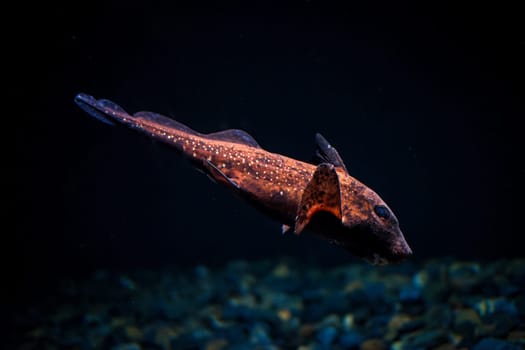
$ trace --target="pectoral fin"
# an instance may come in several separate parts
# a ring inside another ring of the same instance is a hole
[[[303,193],[297,212],[294,231],[297,235],[301,232],[315,214],[320,211],[325,211],[331,213],[339,219],[342,217],[341,210],[341,199],[339,179],[334,164],[322,163],[316,169],[312,178],[306,187]]]
[[[214,164],[208,160],[205,160],[203,163],[204,167],[207,171],[210,178],[218,182],[220,182],[232,187],[235,189],[239,189],[239,185],[232,179],[230,178],[225,174]]]

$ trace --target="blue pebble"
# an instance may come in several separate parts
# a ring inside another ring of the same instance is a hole
[[[340,344],[343,348],[348,349],[357,348],[363,340],[363,337],[356,331],[350,331],[345,333],[340,337],[339,342]]]
[[[375,282],[369,282],[367,283],[366,283],[364,288],[367,298],[373,300],[382,299],[384,295],[385,291],[385,287],[383,283]]]
[[[492,314],[500,312],[515,316],[518,316],[518,311],[514,303],[503,298],[499,298],[495,299],[489,299],[483,300],[477,303],[475,307],[479,314],[483,316]]]
[[[495,302],[495,311],[498,312],[498,311],[506,313],[515,316],[519,315],[518,314],[517,308],[513,302],[504,299],[500,299]]]
[[[521,346],[504,340],[493,338],[485,338],[478,342],[471,350],[522,350]]]
[[[421,289],[413,286],[404,286],[400,291],[399,297],[401,302],[411,302],[418,301],[421,297]]]
[[[321,345],[326,346],[330,345],[335,339],[337,335],[337,330],[335,327],[329,326],[328,327],[322,328],[317,334],[317,339]]]
[[[269,335],[268,336],[268,331],[266,325],[260,323],[256,323],[251,327],[250,334],[250,339],[253,344],[256,345],[262,346],[267,345],[271,345],[271,339]]]

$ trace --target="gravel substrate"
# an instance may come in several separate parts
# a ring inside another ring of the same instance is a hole
[[[124,274],[108,271],[97,271],[89,280],[64,282],[55,294],[16,312],[10,321],[13,331],[8,340],[8,349],[102,349],[125,350],[154,349],[200,349],[209,350],[232,349],[320,349],[405,350],[428,349],[519,350],[525,345],[525,260],[485,262],[459,262],[451,259],[433,260],[418,264],[411,262],[393,266],[375,267],[362,263],[330,268],[307,266],[289,259],[256,262],[234,261],[221,268],[195,267],[187,270],[135,271]]]

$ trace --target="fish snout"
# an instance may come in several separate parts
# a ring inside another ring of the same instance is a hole
[[[396,236],[396,238],[393,242],[390,250],[391,256],[391,261],[395,262],[399,262],[414,254],[412,250],[406,241],[402,233],[399,231]]]

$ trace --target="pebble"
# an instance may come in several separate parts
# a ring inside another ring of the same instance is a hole
[[[363,343],[363,338],[361,334],[359,332],[355,331],[348,331],[341,335],[340,339],[339,340],[339,344],[345,349],[351,349],[358,348],[359,344]]]
[[[474,327],[479,327],[482,323],[481,319],[479,315],[476,311],[476,310],[468,308],[464,308],[466,309],[458,309],[454,311],[454,322],[456,327],[458,327],[464,324],[472,325]]]
[[[220,350],[225,349],[227,348],[229,344],[227,340],[222,338],[218,338],[220,339],[215,339],[208,341],[205,345],[204,350]]]
[[[479,277],[481,270],[479,263],[461,262],[456,262],[452,263],[448,269],[448,279],[450,284],[454,287],[462,290],[466,290],[474,286],[481,281]]]
[[[416,302],[420,300],[422,295],[422,289],[415,286],[406,286],[401,289],[401,290],[399,294],[399,300],[402,302]]]
[[[360,350],[385,350],[385,346],[382,340],[380,339],[368,339],[361,343],[360,348]]]
[[[486,338],[479,341],[471,350],[523,350],[523,348],[517,344],[511,343],[507,341],[499,339],[493,338]]]
[[[338,332],[337,328],[336,328],[332,326],[328,326],[324,328],[323,328],[317,333],[316,337],[319,342],[322,346],[329,346],[334,341],[337,336]]]
[[[264,324],[260,323],[256,323],[251,327],[250,334],[250,343],[260,346],[269,345],[271,345],[272,340],[268,333],[268,327]]]
[[[454,316],[453,312],[450,308],[444,307],[441,305],[431,305],[428,309],[424,316],[424,321],[427,328],[436,329],[448,329],[452,324],[454,320]]]
[[[302,264],[292,259],[252,261],[239,260],[228,263],[222,268],[199,265],[186,270],[128,271],[123,275],[107,270],[95,272],[92,278],[68,282],[58,286],[54,295],[42,296],[42,302],[30,301],[12,316],[13,329],[20,330],[11,336],[8,348],[67,348],[127,350],[156,349],[196,349],[213,350],[234,349],[369,350],[452,350],[468,348],[474,350],[518,350],[525,346],[525,260],[502,260],[494,262],[458,262],[451,259],[435,259],[418,263],[414,262],[377,268],[363,263],[327,268]]]
[[[400,341],[399,345],[399,349],[407,350],[410,349],[426,349],[436,347],[445,343],[448,342],[449,338],[447,332],[438,328],[437,330],[428,330],[422,331],[420,330],[409,334]]]
[[[143,332],[139,327],[132,325],[128,325],[124,327],[124,333],[126,338],[130,340],[137,341],[139,341],[143,339]]]

